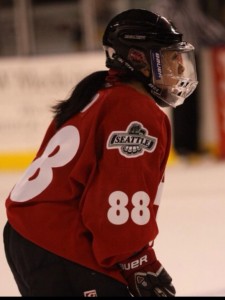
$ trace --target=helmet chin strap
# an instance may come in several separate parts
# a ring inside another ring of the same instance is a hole
[[[153,84],[150,81],[142,72],[138,71],[136,73],[135,71],[135,76],[138,80],[142,82],[146,90],[153,98],[157,104],[161,107],[170,107],[170,105],[165,101],[160,98],[160,96],[163,92],[162,89],[161,89],[157,87]]]

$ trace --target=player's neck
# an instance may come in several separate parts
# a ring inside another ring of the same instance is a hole
[[[147,96],[150,97],[149,93],[148,93],[141,82],[136,81],[132,81],[132,82],[126,84],[132,87],[138,92]]]

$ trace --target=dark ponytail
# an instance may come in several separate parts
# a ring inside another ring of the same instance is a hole
[[[108,71],[98,71],[89,75],[80,81],[75,87],[71,95],[68,99],[60,101],[52,107],[52,109],[56,123],[57,128],[58,128],[69,119],[73,116],[78,113],[91,101],[94,96],[99,90],[105,86],[105,79],[108,74]]]

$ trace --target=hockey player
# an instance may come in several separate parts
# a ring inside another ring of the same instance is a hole
[[[131,9],[118,14],[109,23],[104,33],[103,43],[108,71],[99,71],[91,74],[78,83],[68,100],[58,102],[53,108],[54,116],[34,160],[14,187],[6,200],[8,221],[4,229],[5,253],[10,267],[22,296],[83,296],[116,297],[175,296],[175,290],[170,276],[157,258],[153,248],[158,229],[156,219],[171,142],[171,130],[168,117],[159,106],[180,106],[197,86],[193,46],[182,40],[182,34],[166,19],[149,11],[138,9]]]

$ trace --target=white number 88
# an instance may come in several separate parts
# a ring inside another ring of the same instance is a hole
[[[111,193],[109,197],[109,201],[110,207],[107,215],[109,220],[112,224],[119,225],[123,224],[127,222],[129,218],[129,212],[127,208],[126,207],[128,203],[128,197],[124,192],[120,191],[116,191],[112,193]],[[148,207],[149,203],[150,203],[150,199],[147,193],[143,191],[137,191],[132,197],[131,201],[134,207],[133,208],[130,215],[133,222],[139,225],[144,225],[148,223],[150,219],[150,211]]]

